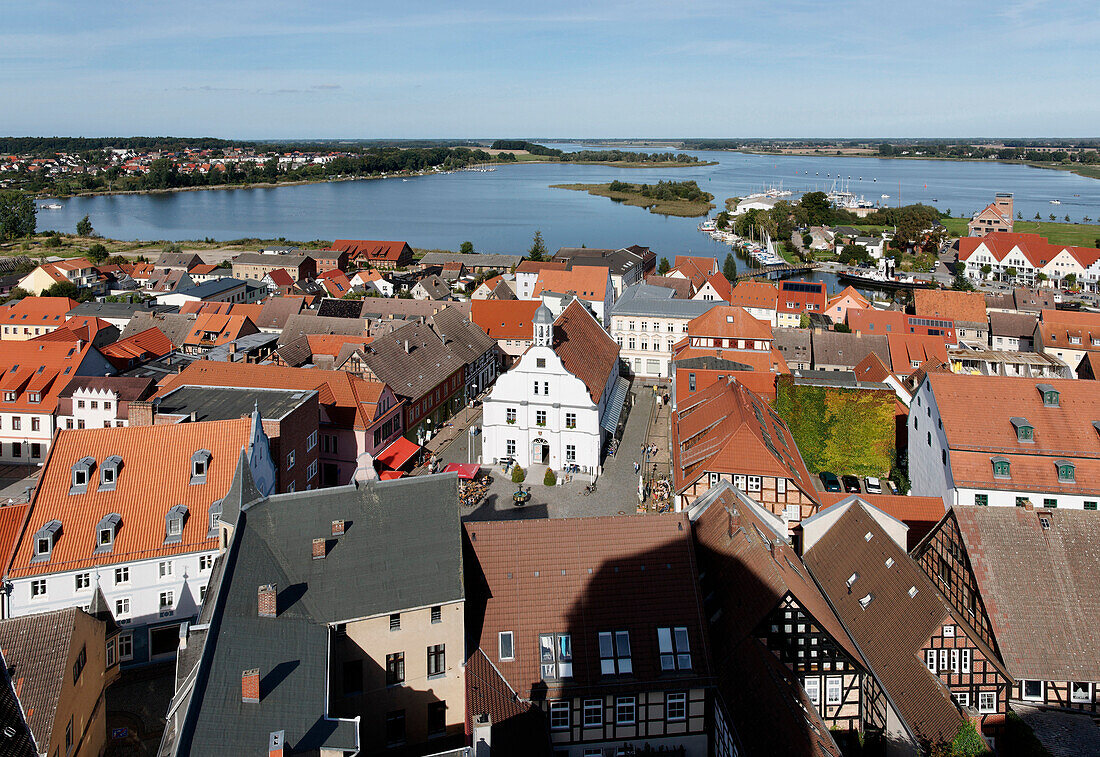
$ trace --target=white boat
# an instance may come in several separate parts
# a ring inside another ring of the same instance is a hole
[[[63,205],[59,203],[45,203],[39,206],[41,207],[39,208],[51,210],[55,210],[62,209]]]
[[[889,199],[890,195],[886,194],[882,194],[880,197],[885,200],[885,199]]]
[[[1050,200],[1049,203],[1055,205],[1059,205],[1061,204],[1060,200]]]

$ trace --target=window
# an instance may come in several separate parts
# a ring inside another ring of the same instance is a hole
[[[503,661],[510,661],[514,660],[514,635],[512,631],[499,632],[498,643],[498,660]]]
[[[996,692],[982,691],[978,693],[978,707],[979,713],[994,713],[997,709],[997,697]]]
[[[549,394],[549,382],[544,381],[543,384],[543,394],[548,396]]]
[[[85,572],[76,574],[75,579],[75,591],[79,592],[90,589],[90,573]]]
[[[533,385],[533,392],[534,396],[539,394],[539,382],[534,380]]]
[[[1060,461],[1057,466],[1058,476],[1059,482],[1066,483],[1072,483],[1075,479],[1075,466],[1071,463],[1067,461]]]
[[[30,589],[32,598],[45,598],[47,594],[47,583],[45,579],[37,579],[31,581],[31,585]]]
[[[199,597],[200,603],[204,601],[207,591],[207,585],[202,585],[199,589]]]
[[[131,633],[119,634],[118,641],[118,649],[119,659],[124,661],[133,659],[133,638]]]
[[[307,438],[307,451],[313,450],[317,445],[318,431],[312,431]]]
[[[1092,703],[1092,682],[1070,682],[1070,701],[1076,703]]]
[[[687,708],[686,693],[669,693],[666,697],[666,721],[681,721],[686,720]]]
[[[173,575],[173,563],[170,561],[161,561],[158,565],[158,576],[162,579],[170,577]]]
[[[36,416],[31,418],[31,431],[41,431],[40,424],[40,418]]]
[[[437,702],[432,702],[428,704],[427,722],[429,737],[444,735],[446,731],[447,708],[445,700]]]
[[[624,631],[612,632],[600,632],[598,636],[601,661],[601,674],[607,675],[632,673],[632,665],[629,636],[629,632]]]
[[[428,677],[445,675],[445,644],[440,644],[427,647]]]
[[[838,676],[826,678],[826,703],[830,705],[836,705],[841,703],[842,699],[842,678]]]
[[[74,742],[74,726],[73,717],[70,716],[65,732],[65,748],[67,753],[72,749]]]
[[[1026,507],[1029,501],[1028,497],[1018,496],[1015,499],[1015,507]]]
[[[633,725],[636,721],[636,699],[632,696],[626,697],[616,697],[616,725]]]
[[[389,615],[389,630],[393,631],[401,629],[401,618],[400,613],[395,613]]]
[[[720,473],[714,472],[709,472],[708,475],[708,484],[710,488],[717,487],[720,481]]]
[[[516,451],[516,443],[514,439],[506,439],[506,454],[511,457],[515,455]]]
[[[536,368],[546,368],[546,362],[545,358],[536,358]]]
[[[926,652],[926,665],[931,672],[936,673],[938,672],[937,663],[937,651],[934,649],[928,649]]]
[[[974,504],[977,506],[988,506],[988,494],[975,494],[975,500]]]
[[[567,412],[565,415],[565,428],[570,429],[576,428],[576,413]]]
[[[515,408],[506,408],[506,422],[513,425],[516,421],[517,416]]]
[[[689,373],[688,376],[689,392],[692,392],[696,391],[696,373]]]
[[[398,710],[387,713],[386,717],[385,734],[387,746],[396,746],[405,742],[405,710]]]
[[[972,649],[962,649],[960,652],[960,657],[961,661],[960,668],[961,673],[968,674],[971,670]]]
[[[673,628],[661,627],[657,629],[661,669],[662,671],[681,670],[690,670],[692,666],[688,635],[686,627],[677,627]]]
[[[397,652],[386,655],[386,685],[391,686],[403,683],[405,679],[405,669],[404,652]]]
[[[12,418],[12,430],[21,430],[21,418],[17,416]]]
[[[128,597],[117,598],[115,605],[115,617],[128,617],[130,614],[130,598]]]
[[[212,454],[207,450],[203,449],[195,452],[191,457],[192,470],[190,484],[196,484],[205,483],[210,460]]]
[[[1057,499],[1053,498],[1044,498],[1044,508],[1051,509],[1056,509],[1058,506]]]
[[[970,703],[970,696],[968,692],[953,692],[952,696],[959,707],[969,707]]]
[[[572,444],[566,444],[565,447],[565,458],[567,462],[576,462],[576,445]]]
[[[432,606],[430,609],[430,622],[434,624],[441,623],[442,619],[442,615],[441,606]]]
[[[312,460],[307,467],[307,482],[313,479],[317,476],[318,470],[318,460]]]
[[[290,470],[293,469],[295,462],[295,452],[296,451],[292,450],[288,452],[286,459],[286,470]]]
[[[1097,511],[1097,501],[1084,501],[1083,509],[1087,511]]]
[[[583,723],[584,727],[598,727],[602,726],[603,720],[603,699],[585,699],[583,702]]]
[[[130,579],[129,576],[129,567],[123,567],[121,568],[116,568],[114,572],[114,580],[116,584],[128,583]]]
[[[165,591],[160,593],[159,602],[159,606],[161,610],[172,609],[174,605],[174,591]]]
[[[564,730],[569,728],[570,722],[570,702],[566,701],[552,701],[550,704],[550,726],[551,730]]]
[[[87,656],[86,645],[83,646],[78,654],[73,666],[73,684],[76,685],[87,662]]]
[[[1001,458],[995,458],[993,461],[993,474],[995,478],[1010,478],[1010,464],[1008,460]]]
[[[541,411],[536,411],[536,425],[541,426],[545,426],[547,422],[547,415],[546,411],[539,410]]]

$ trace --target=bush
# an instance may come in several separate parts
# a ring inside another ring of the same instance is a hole
[[[61,246],[61,238],[57,235],[50,235],[44,242],[44,246],[52,248],[56,248]]]
[[[956,736],[951,745],[950,757],[984,757],[991,754],[982,738],[973,724],[969,720],[962,724]]]
[[[513,466],[511,477],[512,482],[517,484],[522,483],[525,479],[526,473],[522,467],[517,464]]]
[[[557,481],[555,472],[551,468],[547,468],[543,481],[544,485],[550,487],[555,486]]]

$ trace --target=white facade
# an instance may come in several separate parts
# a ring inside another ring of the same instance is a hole
[[[97,389],[89,387],[82,387],[74,390],[72,398],[72,415],[58,415],[57,422],[58,428],[73,429],[88,429],[129,426],[128,419],[119,419],[119,413],[117,393],[108,389]]]
[[[5,412],[0,409],[0,462],[5,463],[38,464],[45,460],[55,429],[54,416],[50,414],[25,412]]]
[[[671,376],[671,363],[674,344],[686,337],[690,320],[696,316],[679,318],[612,315],[610,333],[620,347],[620,358],[627,363],[636,377],[659,378]]]

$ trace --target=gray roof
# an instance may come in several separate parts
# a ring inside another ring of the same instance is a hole
[[[780,352],[788,363],[811,363],[811,332],[807,329],[784,327],[775,327],[773,331],[773,344]]]
[[[237,419],[250,414],[255,406],[259,408],[261,418],[268,420],[281,420],[315,394],[316,390],[295,390],[194,386],[182,386],[159,398],[156,403],[157,414],[187,416],[194,413],[197,421],[204,421]]]
[[[238,255],[232,260],[232,264],[291,267],[296,268],[302,265],[309,256],[302,253],[287,254],[281,253],[266,254],[260,253],[245,252]]]
[[[793,370],[793,376],[794,384],[798,386],[816,386],[836,388],[878,390],[893,391],[892,387],[884,383],[860,381],[853,371],[799,370]]]
[[[158,257],[154,265],[158,268],[165,268],[169,267],[180,268],[186,270],[192,266],[196,258],[201,264],[202,260],[200,256],[193,252],[162,252]]]
[[[994,336],[1005,336],[1017,338],[1033,338],[1039,315],[1032,313],[1006,312],[989,311],[990,333]]]
[[[721,301],[686,300],[674,298],[675,291],[670,288],[643,283],[639,283],[626,288],[611,309],[612,316],[637,316],[681,318],[692,319],[705,313],[717,305],[725,304]]]
[[[228,277],[210,280],[200,284],[177,290],[176,294],[184,295],[194,297],[198,299],[204,299],[221,294],[237,287],[243,284],[247,285],[247,281]]]
[[[552,260],[568,262],[574,266],[601,266],[608,267],[611,275],[623,275],[635,267],[644,265],[644,256],[638,252],[627,249],[569,248],[560,248]]]
[[[437,300],[445,299],[451,296],[451,290],[448,284],[439,276],[435,274],[431,274],[419,280],[418,285],[424,289],[430,298]]]
[[[263,356],[275,349],[281,335],[276,333],[264,332],[257,332],[239,337],[231,342],[214,346],[203,354],[204,359],[225,362],[241,362],[248,356]]]
[[[416,400],[425,395],[458,370],[464,368],[466,362],[426,324],[410,323],[389,334],[375,337],[364,356],[366,364],[379,380],[388,385],[398,395]]]
[[[496,340],[491,338],[477,325],[467,320],[457,309],[445,309],[430,320],[431,326],[458,358],[467,364],[475,362],[483,355],[497,346]]]
[[[363,299],[359,317],[379,319],[388,318],[429,317],[444,309],[456,309],[468,318],[471,312],[471,302],[422,300],[393,298],[376,297]]]
[[[97,317],[107,319],[114,319],[129,318],[139,312],[153,312],[158,313],[171,312],[175,310],[173,306],[145,303],[111,302],[90,301],[81,304],[69,311],[68,316],[73,317]]]
[[[282,330],[285,326],[288,318],[301,312],[304,306],[304,298],[300,297],[271,297],[265,301],[259,315],[254,321],[256,326],[261,329],[269,328]]]
[[[205,643],[199,668],[184,677],[185,687],[194,686],[176,695],[185,705],[185,717],[170,717],[160,754],[247,754],[261,750],[272,731],[284,730],[286,745],[294,752],[328,748],[352,750],[359,744],[355,722],[326,719],[330,625],[463,599],[461,536],[455,475],[445,474],[322,489],[258,499],[246,473],[239,473],[230,494],[245,501],[228,552],[219,558],[211,584],[210,632],[189,638],[188,643]],[[239,693],[242,670],[260,669],[261,703],[242,704]],[[257,616],[257,588],[275,582],[278,590],[277,618]],[[345,534],[330,539],[325,560],[311,559],[312,538],[330,536],[332,520],[345,520]]]
[[[814,330],[811,339],[813,355],[813,366],[826,365],[838,365],[853,368],[858,364],[871,352],[875,352],[888,367],[891,362],[887,335],[857,335],[853,333]]]
[[[522,255],[476,253],[427,252],[419,262],[424,266],[439,265],[450,262],[460,262],[469,267],[482,267],[497,268],[503,270],[512,268],[520,263],[524,259]]]
[[[366,335],[367,320],[360,318],[325,317],[306,312],[289,316],[286,322],[279,340],[280,345],[284,345],[303,335],[313,334]]]

